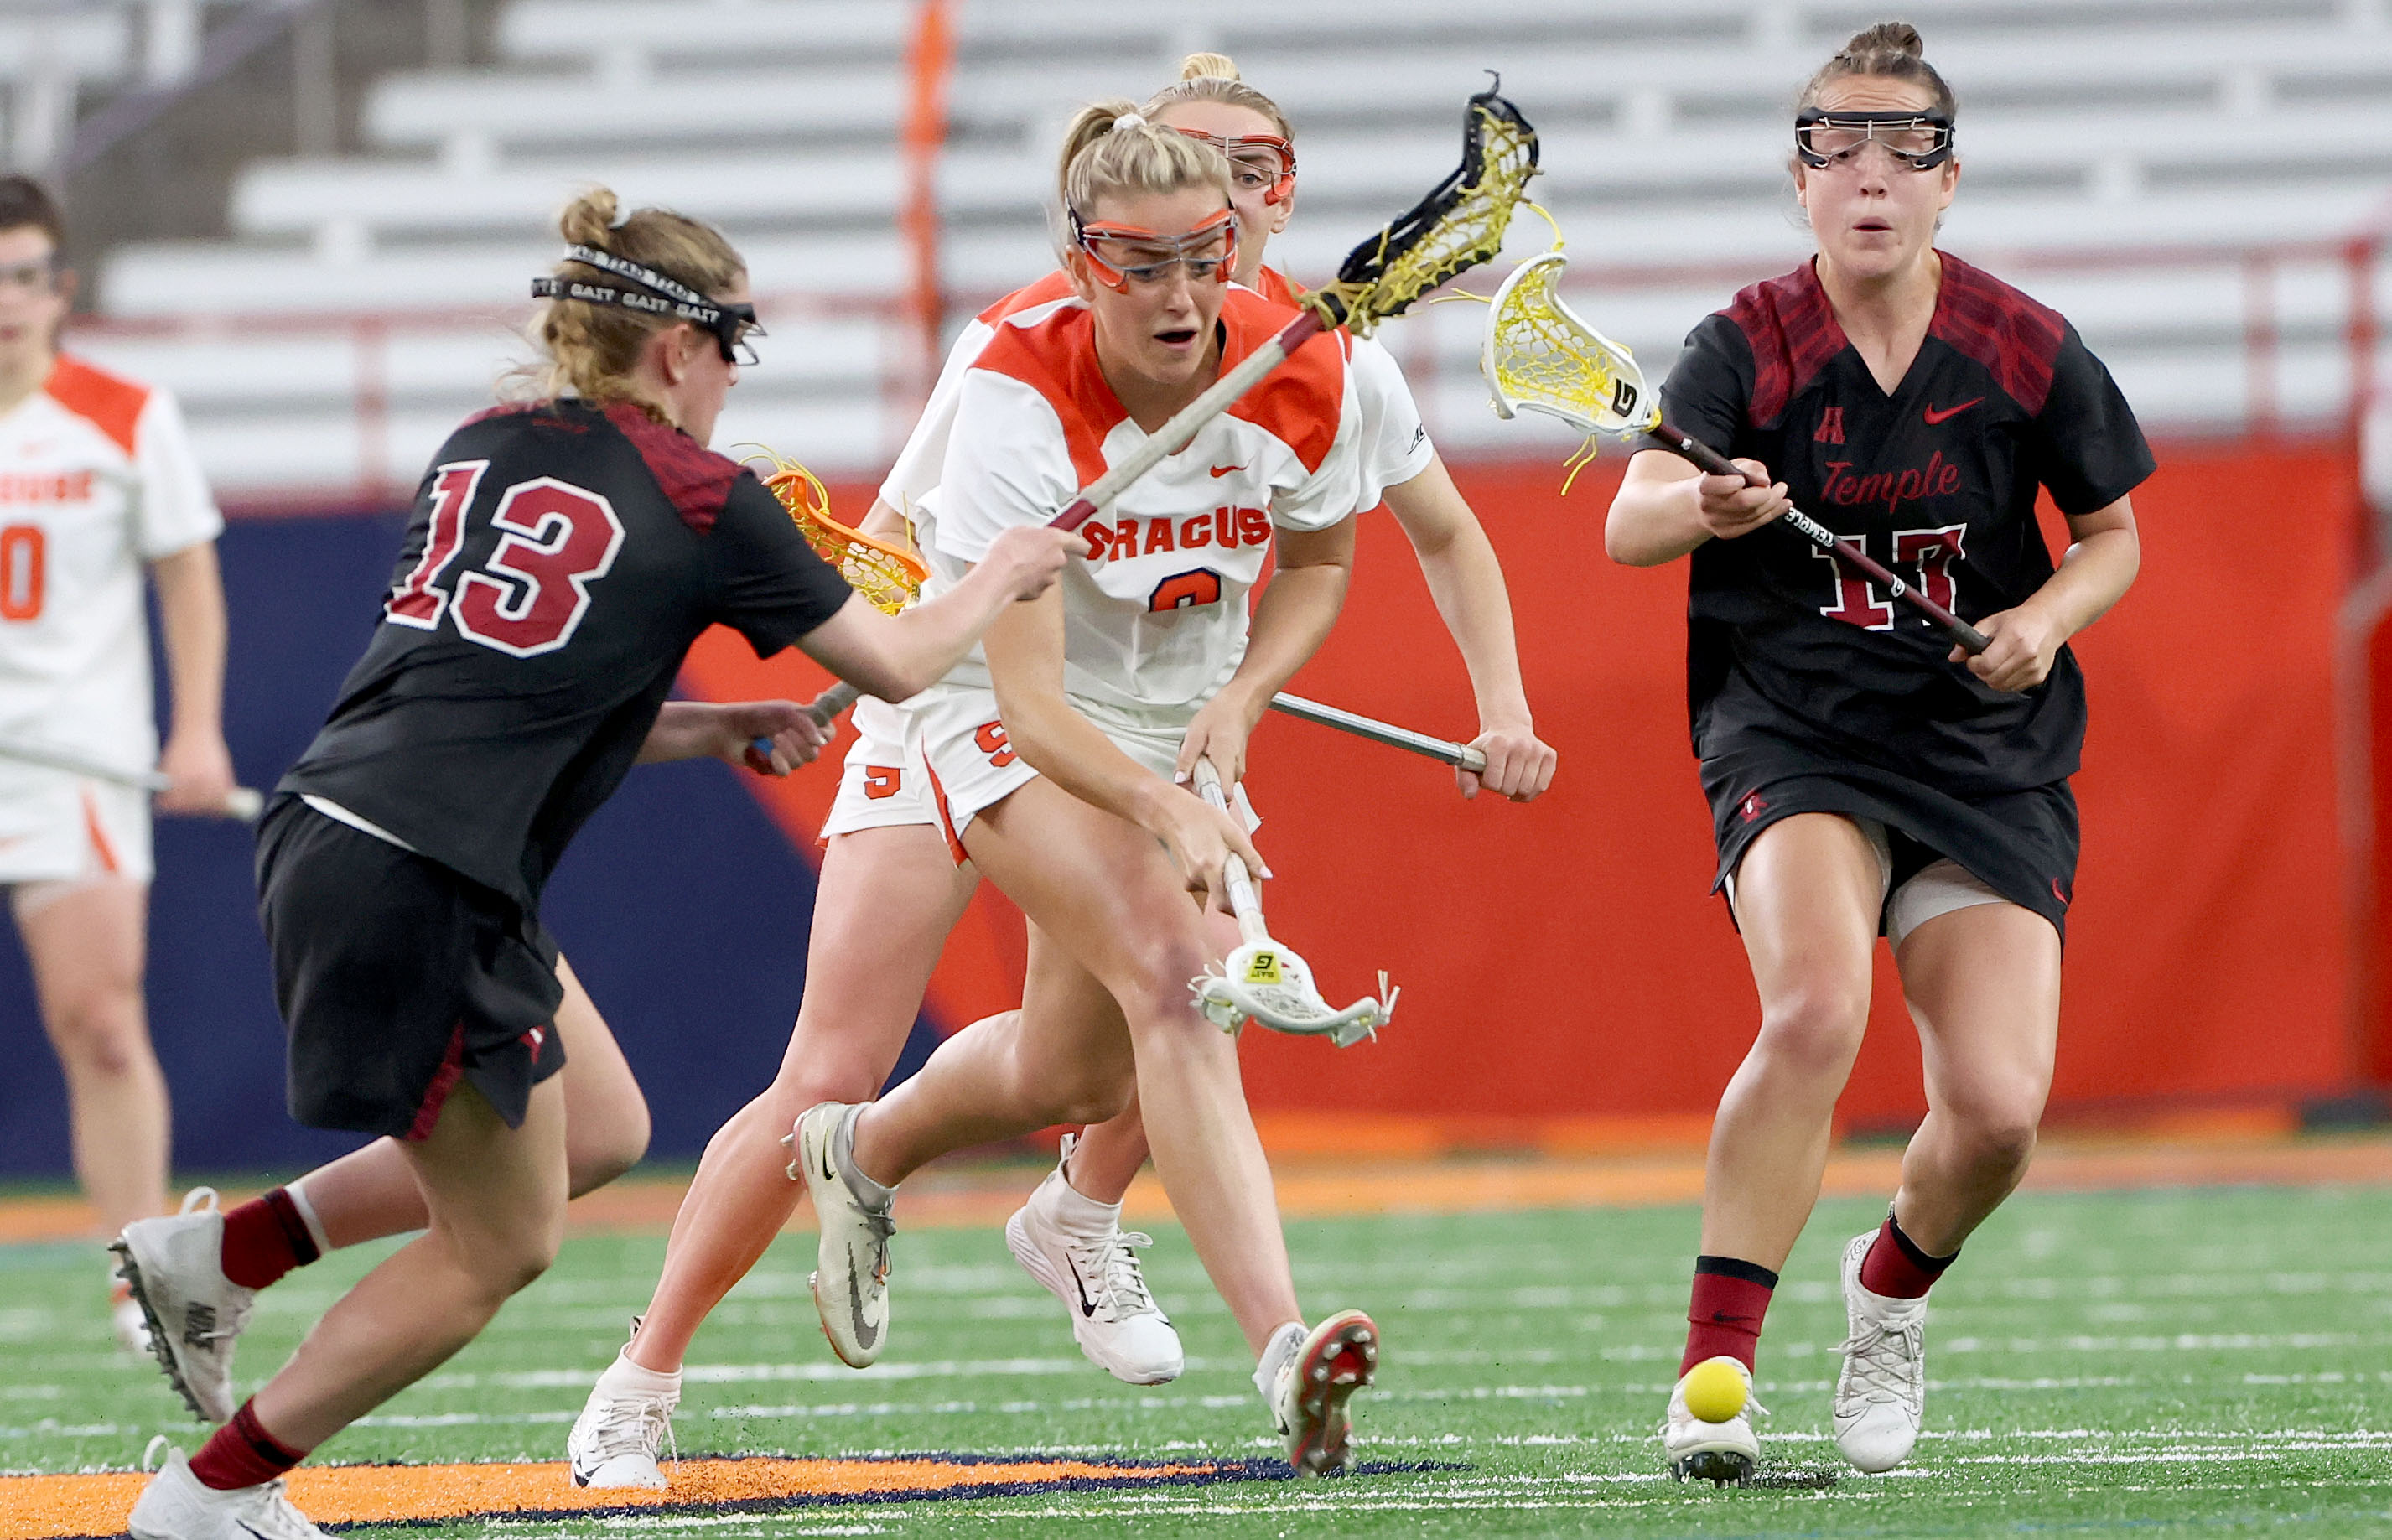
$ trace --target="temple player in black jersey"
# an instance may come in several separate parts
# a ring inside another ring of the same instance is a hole
[[[902,700],[943,676],[1007,605],[1045,590],[1072,541],[1057,530],[1016,530],[955,589],[890,618],[855,598],[751,473],[705,446],[756,328],[742,259],[714,229],[658,210],[626,214],[601,189],[566,211],[566,260],[534,291],[548,301],[536,331],[548,359],[530,398],[474,417],[452,434],[425,474],[381,622],[319,735],[280,784],[258,832],[261,908],[290,1038],[290,1102],[300,1122],[388,1136],[353,1158],[380,1159],[420,1187],[426,1233],[385,1260],[330,1309],[282,1370],[237,1411],[209,1346],[248,1306],[225,1277],[243,1210],[143,1223],[121,1245],[155,1334],[198,1351],[161,1354],[171,1375],[209,1374],[225,1424],[188,1462],[176,1451],[136,1504],[130,1530],[146,1540],[280,1540],[320,1534],[283,1497],[281,1474],[335,1433],[448,1358],[552,1260],[573,1186],[560,1018],[579,1016],[592,1038],[606,1036],[537,918],[542,886],[568,841],[636,762],[711,755],[755,763],[750,738],[772,739],[771,770],[813,757],[825,736],[790,703],[722,706],[665,699],[689,645],[712,624],[733,627],[763,656],[793,645],[871,693]],[[279,1216],[290,1247],[338,1219],[318,1204]]]
[[[1770,1291],[1818,1196],[1835,1103],[1856,1056],[1867,1014],[1875,937],[1888,935],[1924,1049],[1929,1115],[1909,1145],[1889,1220],[1845,1248],[1841,1275],[1851,1330],[1832,1412],[1840,1448],[1861,1470],[1888,1470],[1908,1456],[1922,1419],[1927,1288],[2024,1173],[2049,1082],[2057,1033],[2061,939],[2077,854],[2074,773],[2086,725],[2083,680],[2066,642],[2125,593],[2139,560],[2128,495],[2154,468],[2138,424],[2108,373],[2062,317],[1931,244],[1957,184],[1953,96],[1905,24],[1864,31],[1813,77],[1798,106],[1792,174],[1818,252],[1796,271],[1748,289],[1696,329],[1663,393],[1670,421],[1774,485],[1701,475],[1675,455],[1637,454],[1609,512],[1606,547],[1618,562],[1646,566],[1690,555],[1689,691],[1694,743],[1717,831],[1718,874],[1748,951],[1763,1012],[1758,1040],[1723,1094],[1712,1133],[1684,1374],[1722,1357],[1748,1381]],[[1774,521],[1791,504],[1852,539],[1991,639],[1977,657]],[[1759,1455],[1748,1409],[1717,1424],[1689,1415],[1682,1383],[1664,1422],[1665,1456],[1677,1475],[1741,1481]],[[2055,569],[2034,515],[2038,485],[2052,494],[2075,542]]]

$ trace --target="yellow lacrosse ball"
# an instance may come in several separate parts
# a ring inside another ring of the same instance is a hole
[[[1688,1411],[1700,1421],[1716,1424],[1730,1420],[1745,1408],[1748,1396],[1748,1385],[1739,1365],[1733,1358],[1719,1356],[1703,1361],[1688,1371],[1682,1382],[1682,1392]]]

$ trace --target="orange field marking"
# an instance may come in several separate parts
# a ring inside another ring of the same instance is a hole
[[[1401,1153],[1386,1141],[1338,1154],[1266,1130],[1281,1211],[1294,1218],[1636,1206],[1696,1202],[1702,1192],[1703,1157],[1700,1134],[1672,1144],[1597,1154],[1580,1150],[1499,1154],[1474,1158]],[[2039,1146],[2024,1185],[2032,1191],[2087,1191],[2214,1185],[2392,1185],[2392,1137],[2377,1134],[2318,1138],[2286,1137],[2257,1126],[2242,1131],[2212,1118],[2173,1135],[2052,1133]],[[933,1168],[908,1180],[898,1200],[897,1220],[907,1228],[986,1227],[1003,1223],[1044,1172],[1022,1162]],[[571,1204],[568,1223],[579,1232],[663,1229],[671,1225],[685,1182],[661,1177],[618,1182]],[[0,1243],[90,1238],[98,1227],[90,1210],[76,1199],[42,1197],[0,1200]],[[1900,1150],[1891,1145],[1840,1149],[1827,1163],[1825,1197],[1891,1196],[1899,1178]],[[1140,1176],[1126,1197],[1125,1216],[1136,1222],[1168,1220],[1172,1210],[1151,1172]],[[810,1228],[811,1215],[801,1207],[792,1228]],[[248,1194],[227,1190],[227,1207]]]
[[[1285,1479],[1286,1466],[1265,1460],[1150,1462],[1084,1458],[932,1456],[878,1458],[694,1457],[672,1466],[669,1490],[575,1488],[565,1462],[303,1467],[289,1477],[289,1496],[303,1512],[318,1523],[396,1523],[577,1516],[597,1512],[724,1511],[869,1501],[907,1501],[1006,1495],[1038,1491]],[[0,1534],[29,1540],[74,1540],[121,1534],[146,1477],[138,1472],[0,1478]]]

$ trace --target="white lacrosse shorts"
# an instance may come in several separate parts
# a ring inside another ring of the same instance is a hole
[[[66,771],[0,759],[0,886],[81,882],[111,876],[145,884],[153,876],[150,795],[147,791],[84,778]]]
[[[940,827],[940,819],[923,770],[913,744],[917,730],[914,710],[867,696],[859,698],[850,715],[854,740],[846,756],[837,796],[819,834],[822,840],[866,829],[919,825]]]
[[[916,714],[916,744],[941,829],[958,865],[968,859],[960,835],[974,817],[1036,778],[1038,773],[1012,750],[993,692],[942,686],[916,698],[908,707]],[[1112,714],[1089,717],[1116,746],[1139,764],[1168,781],[1175,777],[1178,755],[1192,711],[1138,721]],[[1232,791],[1231,807],[1250,834],[1261,824],[1241,784]]]

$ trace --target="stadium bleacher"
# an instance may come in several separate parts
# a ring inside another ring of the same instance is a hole
[[[361,154],[254,163],[233,190],[229,240],[141,243],[114,252],[98,278],[107,327],[84,346],[183,393],[215,474],[235,496],[405,477],[504,366],[526,279],[552,261],[553,210],[592,180],[719,222],[749,255],[774,337],[723,422],[725,439],[764,439],[836,473],[882,463],[905,429],[921,349],[904,304],[913,277],[896,217],[906,182],[899,143],[916,6],[816,0],[514,0],[497,17],[494,69],[400,71],[377,81],[360,110]],[[1365,10],[1331,0],[1211,0],[1203,5],[969,0],[957,6],[949,139],[937,166],[941,280],[953,319],[1045,269],[1051,149],[1069,112],[1091,97],[1159,85],[1190,48],[1220,47],[1286,106],[1300,133],[1303,214],[1274,253],[1299,278],[1328,272],[1347,245],[1409,203],[1453,164],[1461,100],[1494,68],[1545,136],[1539,199],[1556,215],[1581,273],[1573,302],[1660,372],[1689,324],[1743,281],[1788,266],[1806,247],[1785,171],[1785,113],[1806,71],[1875,11],[1794,0],[1697,0],[1659,12],[1616,2],[1391,0]],[[2332,245],[2378,218],[2392,175],[2392,8],[2383,0],[2279,0],[2260,7],[2181,0],[1904,0],[1962,100],[1963,186],[1944,244],[1996,266],[2072,315],[2152,422],[2193,431],[2331,420],[2347,399],[2348,279]],[[1462,450],[1543,431],[1495,421],[1476,379],[1476,310],[1446,305],[1389,329],[1441,439]],[[1521,255],[1548,239],[1530,219],[1513,237]]]

